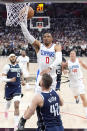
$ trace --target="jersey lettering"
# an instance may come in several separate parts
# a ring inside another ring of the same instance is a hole
[[[17,72],[17,77],[20,77],[20,72]]]
[[[54,57],[55,56],[55,52],[52,52],[41,50],[41,55],[44,56]]]
[[[58,103],[56,103],[50,106],[50,113],[53,113],[55,115],[53,116],[58,116],[59,114],[59,107]]]
[[[73,69],[72,72],[76,73],[77,71],[77,69]]]

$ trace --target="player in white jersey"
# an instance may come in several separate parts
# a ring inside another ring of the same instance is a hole
[[[30,88],[28,80],[29,80],[29,58],[26,54],[26,51],[24,50],[21,51],[21,57],[20,55],[17,59],[17,61],[22,69],[24,78],[26,81],[26,89],[29,89]]]
[[[67,61],[69,62],[63,63],[63,67],[67,67],[69,71],[69,73],[68,71],[70,83],[69,84],[70,88],[72,91],[76,100],[76,103],[80,102],[79,101],[79,95],[81,99],[84,107],[85,108],[86,116],[87,118],[87,101],[84,88],[83,80],[83,76],[80,65],[85,68],[86,65],[78,58],[76,58],[76,52],[75,51],[71,51],[70,54],[70,59]],[[66,73],[68,72],[64,71],[62,72]]]
[[[39,73],[37,77],[37,83],[36,84],[39,90],[38,84],[39,86],[39,80],[41,79],[41,75],[43,74],[45,70],[45,69],[49,68],[51,64],[52,64],[55,59],[55,49],[54,51],[55,44],[52,44],[50,48],[48,48],[43,44],[41,44],[40,49],[37,56],[38,62]],[[56,81],[56,76],[57,78],[56,72],[56,68],[53,68],[50,72],[50,73],[52,77],[54,82],[53,81],[52,88],[55,89]],[[37,87],[36,90],[37,92]],[[40,73],[41,71],[41,74]]]
[[[56,45],[52,43],[53,39],[51,34],[49,33],[45,33],[43,36],[43,44],[40,43],[40,41],[36,40],[29,32],[24,24],[25,23],[21,23],[21,28],[23,33],[25,37],[28,41],[28,42],[34,46],[36,51],[38,55],[37,54],[38,59],[39,69],[39,75],[37,79],[37,86],[39,83],[39,82],[41,75],[43,75],[45,73],[50,73],[53,79],[53,85],[55,86],[51,86],[55,89],[56,85],[56,68],[58,64],[61,64],[62,60],[62,56],[61,47],[60,45]],[[36,91],[38,91],[38,90],[40,87],[38,85]]]

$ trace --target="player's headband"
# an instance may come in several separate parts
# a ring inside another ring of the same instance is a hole
[[[15,54],[11,54],[10,53],[9,58],[12,56],[17,56]]]

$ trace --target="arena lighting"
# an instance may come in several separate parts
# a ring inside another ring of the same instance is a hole
[[[23,3],[24,2],[39,3],[44,3],[42,2],[46,3],[44,2],[48,3],[47,2],[60,3],[87,3],[87,1],[85,0],[22,0]],[[5,3],[12,2],[16,3],[14,2],[19,1],[20,3],[21,0],[0,0],[0,3]]]

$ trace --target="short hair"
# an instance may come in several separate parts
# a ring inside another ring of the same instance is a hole
[[[77,53],[76,52],[74,49],[70,51],[70,53],[73,52]]]
[[[52,77],[48,74],[46,73],[45,72],[42,76],[42,82],[43,86],[47,89],[49,89],[53,81]]]

